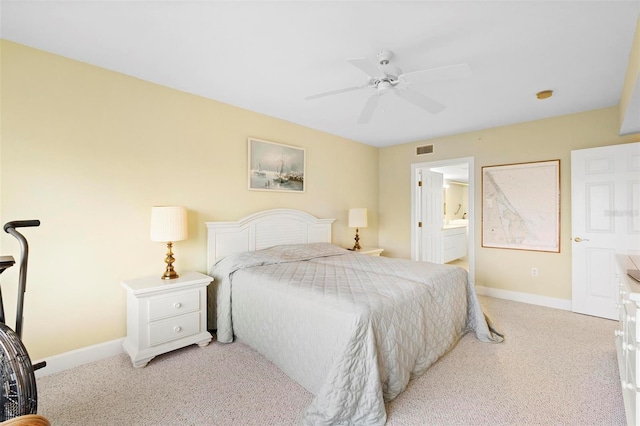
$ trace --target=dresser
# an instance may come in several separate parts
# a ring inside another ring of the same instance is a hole
[[[173,280],[164,280],[157,276],[128,280],[121,283],[127,294],[127,335],[123,343],[124,350],[130,357],[135,368],[145,367],[149,361],[158,355],[193,344],[205,347],[213,338],[206,330],[207,318],[206,288],[213,281],[212,277],[196,272],[188,272]]]
[[[640,329],[638,325],[640,321],[640,283],[636,281],[627,274],[627,270],[636,270],[640,264],[640,256],[616,255],[617,266],[616,277],[618,285],[618,307],[620,319],[620,327],[615,332],[615,344],[618,357],[619,370],[625,409],[628,425],[640,425],[640,413],[638,409],[640,405],[640,376],[639,372],[640,362]]]

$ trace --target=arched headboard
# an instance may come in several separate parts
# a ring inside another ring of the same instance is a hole
[[[204,222],[208,229],[207,240],[207,273],[217,260],[234,253],[258,250],[277,245],[322,242],[331,242],[332,234],[332,224],[336,219],[319,219],[305,212],[291,209],[272,209],[256,213],[234,222]]]

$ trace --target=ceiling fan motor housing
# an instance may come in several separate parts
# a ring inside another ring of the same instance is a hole
[[[377,53],[377,55],[378,61],[380,65],[387,65],[393,55],[394,54],[390,51],[386,50],[382,50]]]
[[[386,50],[382,50],[377,53],[378,64],[379,63],[378,67],[383,73],[385,77],[380,80],[385,80],[395,82],[402,73],[402,70],[394,65],[390,64],[390,60],[393,56],[393,52]]]

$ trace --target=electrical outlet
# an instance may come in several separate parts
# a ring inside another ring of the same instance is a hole
[[[537,277],[538,275],[538,269],[536,267],[532,267],[534,268],[531,268],[531,276],[533,277]]]

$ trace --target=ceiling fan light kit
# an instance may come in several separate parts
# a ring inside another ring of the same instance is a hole
[[[373,89],[374,91],[365,103],[357,121],[358,124],[367,124],[370,120],[378,105],[381,97],[387,93],[391,92],[410,103],[432,114],[436,114],[444,110],[446,106],[431,98],[426,96],[410,87],[410,85],[446,79],[459,78],[464,78],[471,75],[471,70],[467,64],[462,64],[403,73],[401,69],[389,62],[393,56],[393,52],[386,50],[382,50],[377,53],[378,66],[364,58],[346,59],[349,63],[362,71],[369,78],[367,84],[329,91],[306,97],[306,101],[362,89]]]

